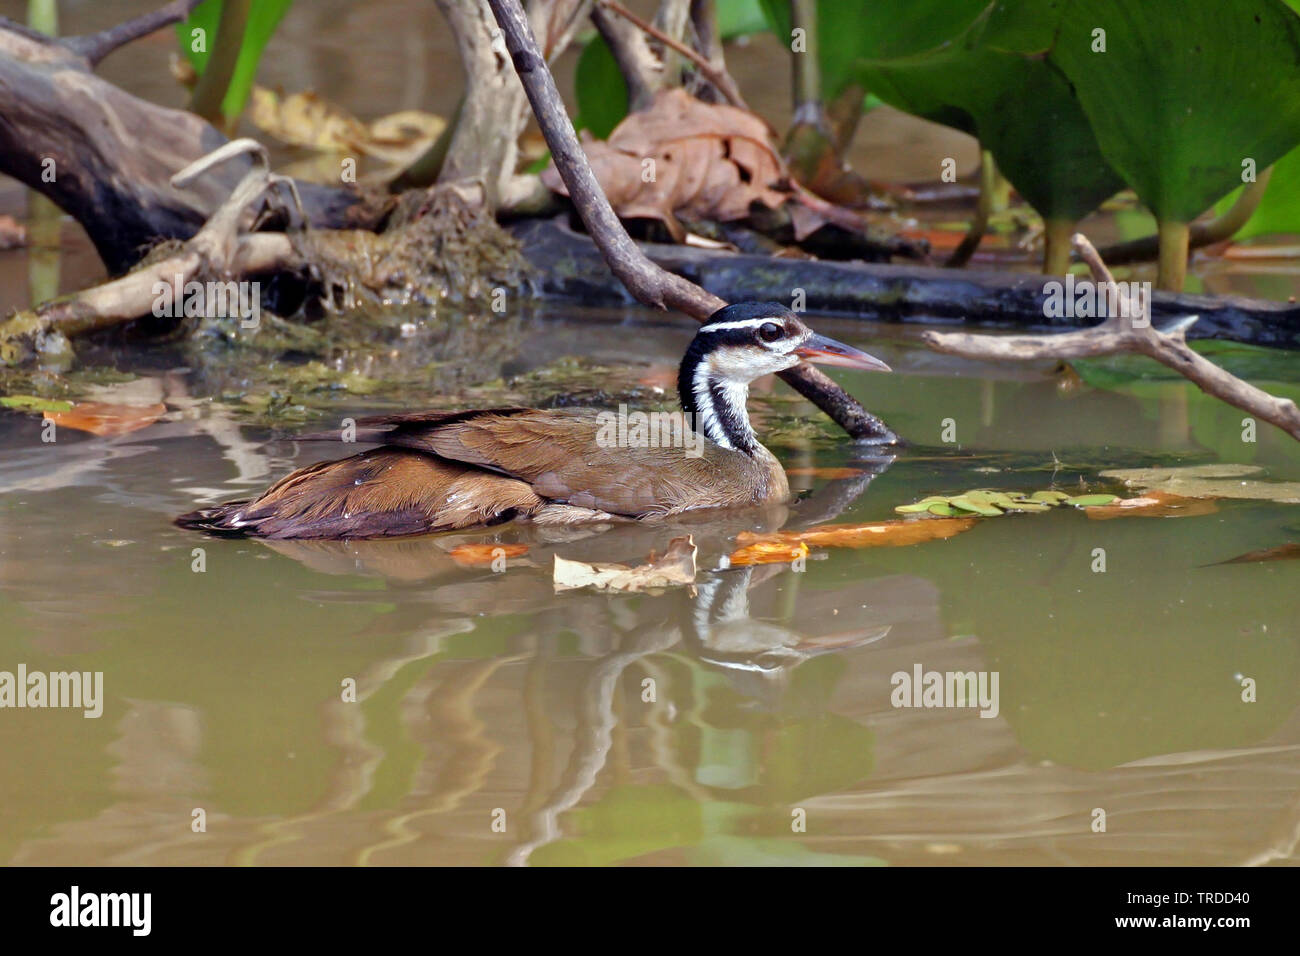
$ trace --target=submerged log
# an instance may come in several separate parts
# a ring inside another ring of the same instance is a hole
[[[1054,278],[1035,274],[957,270],[915,266],[783,258],[674,245],[640,243],[642,250],[657,264],[692,281],[727,301],[764,300],[790,302],[796,290],[803,290],[808,312],[877,320],[951,323],[975,328],[1049,331],[1096,326],[1097,316],[1048,318],[1045,285]],[[591,239],[571,229],[562,218],[515,223],[511,228],[538,274],[542,294],[592,305],[621,305],[633,301],[620,282],[612,276]],[[1300,305],[1234,296],[1207,296],[1153,291],[1151,297],[1152,322],[1158,325],[1190,315],[1200,315],[1187,337],[1224,339],[1288,349],[1300,348]]]

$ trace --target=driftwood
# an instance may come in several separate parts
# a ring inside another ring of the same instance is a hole
[[[260,205],[265,195],[277,185],[284,185],[295,202],[291,206],[301,218],[301,204],[294,181],[271,173],[265,148],[255,141],[247,139],[232,142],[177,173],[171,180],[178,189],[197,188],[225,164],[255,162],[240,182],[197,234],[174,252],[107,283],[43,304],[31,313],[21,313],[0,325],[0,353],[9,363],[49,348],[47,335],[75,336],[103,329],[150,314],[156,307],[160,284],[174,290],[177,301],[187,283],[201,279],[224,279],[299,269],[304,266],[285,232],[247,233],[241,227],[249,209]]]
[[[222,204],[254,165],[246,156],[224,166],[188,191],[171,186],[172,175],[227,143],[226,137],[193,113],[161,107],[128,94],[90,71],[93,60],[141,34],[136,20],[92,37],[56,40],[0,23],[0,171],[43,193],[84,226],[110,273],[121,274],[161,239],[192,237]],[[364,228],[378,223],[382,206],[349,188],[303,184],[297,185],[306,214],[316,227]],[[155,29],[173,21],[147,14],[142,25]]]

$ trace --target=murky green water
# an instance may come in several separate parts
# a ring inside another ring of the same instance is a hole
[[[891,463],[849,445],[782,385],[756,388],[755,419],[806,498],[788,510],[703,517],[682,526],[543,536],[516,525],[454,538],[306,546],[203,539],[170,526],[171,516],[203,503],[250,493],[331,449],[294,444],[286,435],[396,405],[660,399],[693,326],[643,313],[512,313],[396,334],[402,316],[371,317],[392,350],[338,359],[357,389],[382,379],[397,391],[311,393],[313,374],[279,368],[269,392],[261,355],[207,362],[203,350],[132,348],[82,356],[135,374],[103,398],[166,405],[166,418],[123,437],[96,437],[66,429],[45,444],[38,418],[0,412],[0,670],[103,672],[102,717],[55,709],[0,709],[0,861],[16,863],[588,863],[1181,864],[1294,863],[1300,828],[1300,560],[1218,564],[1239,555],[1300,540],[1300,506],[1231,500],[1202,517],[1094,520],[1075,510],[989,519],[949,540],[896,548],[814,550],[803,573],[784,565],[716,571],[740,530],[890,518],[897,503],[975,487],[1074,490],[1106,468],[1227,461],[1260,464],[1271,479],[1300,480],[1300,446],[1262,426],[1256,443],[1242,442],[1241,415],[1176,380],[1079,385],[1045,367],[1006,369],[956,362],[914,346],[916,331],[817,321],[818,329],[884,356],[898,374],[836,376],[913,443]],[[450,42],[426,0],[375,5],[319,0],[295,5],[265,62],[262,80],[291,90],[311,87],[367,118],[407,107],[451,112],[460,80]],[[964,174],[978,161],[974,141],[882,111],[865,123],[852,161],[863,175],[899,181],[933,178],[941,157],[957,156]],[[701,547],[698,585],[636,596],[554,591],[551,558],[637,563],[684,531]],[[0,310],[27,305],[30,293],[84,287],[103,273],[85,242],[65,239],[62,253],[0,255]],[[895,708],[893,675],[925,671],[998,674],[997,715],[981,719],[977,707]],[[184,99],[165,68],[174,40],[161,33],[107,59],[100,72],[140,95],[176,106]],[[1189,289],[1284,297],[1297,293],[1295,263],[1200,263]],[[788,110],[787,80],[772,49],[732,60],[750,100],[780,127]],[[63,5],[67,32],[89,32],[156,5],[153,0]],[[480,541],[528,544],[503,574],[456,565],[451,548]],[[1099,242],[1143,227],[1094,216],[1084,227]],[[0,210],[25,218],[23,191],[3,183]],[[1270,358],[1269,376],[1296,383],[1295,365]],[[22,18],[23,4],[2,0],[0,13]]]
[[[476,535],[368,543],[291,545],[205,539],[171,527],[169,517],[200,502],[246,494],[324,452],[229,420],[198,372],[147,372],[142,379],[172,410],[167,419],[120,438],[63,431],[48,445],[35,417],[0,416],[0,670],[103,671],[103,716],[93,720],[68,710],[0,710],[0,859],[20,863],[798,863],[1236,863],[1294,859],[1300,778],[1300,639],[1295,618],[1300,562],[1215,563],[1300,538],[1298,506],[1238,500],[1200,517],[1096,521],[1075,510],[989,519],[950,540],[893,548],[815,550],[802,574],[783,564],[713,572],[741,529],[880,519],[920,495],[979,487],[1076,489],[1106,467],[1227,460],[1263,464],[1270,478],[1300,479],[1295,444],[1267,431],[1243,445],[1238,418],[1176,382],[1123,390],[1063,389],[1052,369],[1019,369],[1015,377],[938,358],[892,330],[821,320],[817,328],[882,355],[899,373],[837,377],[915,443],[891,464],[844,443],[781,385],[756,395],[756,417],[806,497],[790,509],[703,517],[682,526],[543,535],[515,525]],[[562,319],[535,313],[504,318],[498,354],[458,382],[523,376],[569,352],[611,362],[637,343],[633,378],[661,382],[692,332],[689,323],[631,312]],[[550,556],[637,563],[685,528],[701,548],[698,586],[638,596],[553,591]],[[893,674],[923,670],[998,673],[998,709],[893,707]],[[458,567],[447,551],[467,541],[524,542],[532,550],[502,573]],[[343,393],[305,426],[373,409],[374,404]],[[420,343],[454,370],[460,339]],[[1243,702],[1243,677],[1256,681],[1256,702]],[[953,419],[957,443],[941,442],[944,419]],[[206,833],[191,832],[194,810],[206,812]],[[346,680],[356,681],[357,703],[343,701]]]

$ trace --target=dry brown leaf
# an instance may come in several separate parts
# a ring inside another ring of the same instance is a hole
[[[664,555],[658,558],[652,551],[646,564],[634,567],[618,564],[594,564],[566,559],[556,555],[554,559],[553,584],[557,591],[591,586],[601,589],[628,591],[640,591],[668,586],[693,583],[695,579],[697,549],[690,535],[673,539]]]
[[[1088,517],[1097,520],[1107,520],[1120,517],[1183,517],[1210,514],[1220,510],[1212,498],[1191,498],[1160,491],[1150,491],[1139,497],[1123,499],[1111,505],[1089,506],[1082,509]]]
[[[859,524],[824,525],[800,531],[786,531],[770,533],[741,532],[735,541],[741,548],[760,543],[783,543],[787,545],[802,543],[812,547],[834,547],[857,548],[881,546],[902,546],[952,537],[973,527],[978,519],[972,517],[908,519]]]
[[[788,563],[808,555],[809,551],[808,545],[804,542],[766,541],[759,541],[737,549],[730,554],[729,563],[733,566],[748,566],[761,564]]]
[[[598,181],[620,218],[648,218],[663,222],[678,242],[685,241],[686,233],[677,216],[726,222],[746,218],[754,201],[775,209],[790,199],[788,169],[771,142],[765,122],[755,115],[728,105],[703,103],[680,88],[658,92],[650,109],[629,114],[603,142],[584,136],[583,146]],[[569,195],[553,163],[542,173],[542,180],[552,191]]]
[[[166,404],[156,404],[144,406],[115,404],[95,402],[76,403],[70,411],[46,411],[43,418],[54,422],[57,427],[80,430],[99,436],[113,436],[127,434],[149,426],[158,421],[167,411]]]
[[[529,546],[520,544],[483,543],[469,543],[455,546],[448,555],[459,564],[468,567],[476,567],[491,566],[498,557],[509,559],[522,556],[529,551]]]
[[[254,125],[275,138],[292,145],[330,152],[354,152],[376,157],[390,164],[405,165],[411,163],[430,146],[446,126],[445,119],[423,111],[409,110],[382,117],[367,125],[341,107],[326,100],[311,92],[299,92],[283,96],[264,87],[255,87],[252,94],[249,115]]]
[[[0,251],[23,247],[27,241],[26,227],[9,215],[0,215]]]

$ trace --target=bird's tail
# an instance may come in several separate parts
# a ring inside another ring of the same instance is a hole
[[[249,502],[245,500],[224,503],[215,507],[199,509],[179,516],[173,522],[182,528],[228,537],[246,537],[254,527],[243,519],[243,509]]]

